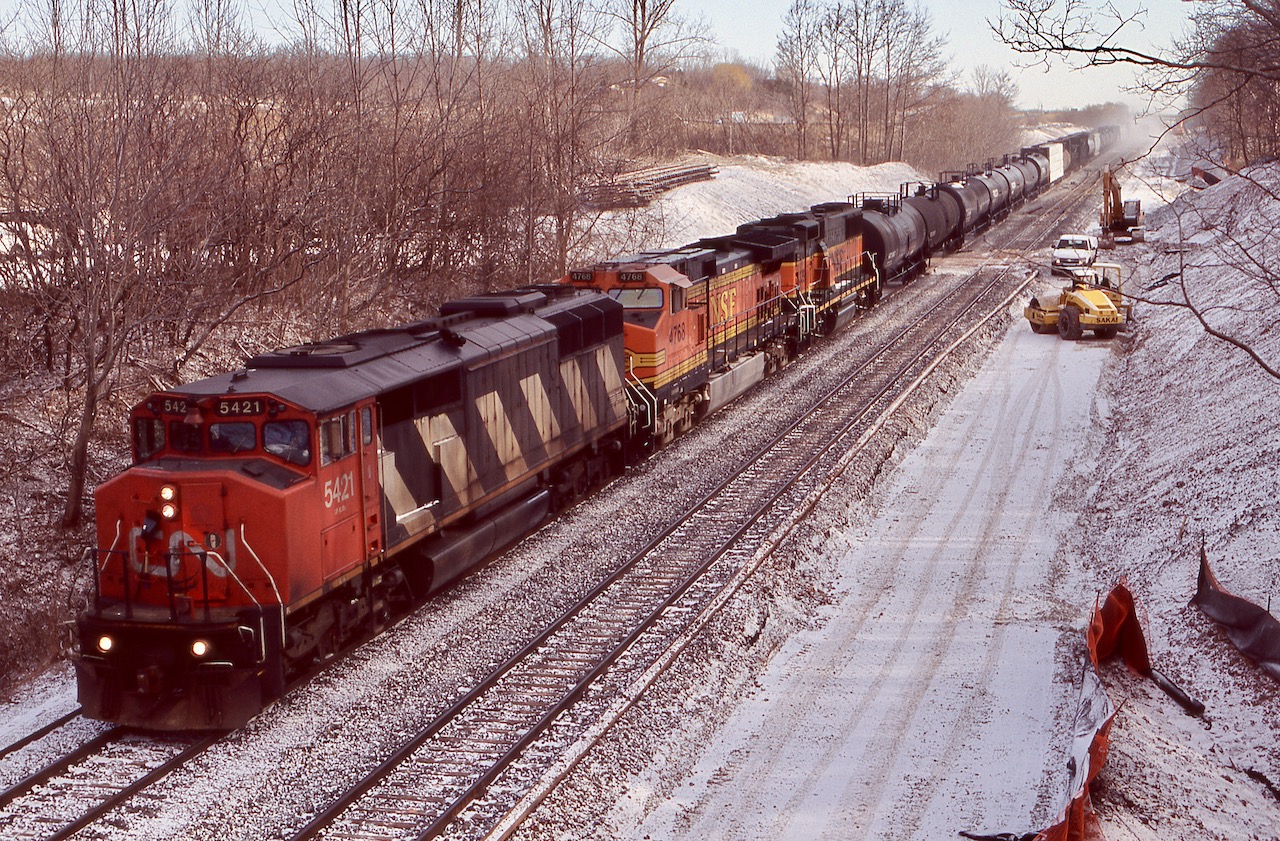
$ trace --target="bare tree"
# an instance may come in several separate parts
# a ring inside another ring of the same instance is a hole
[[[838,4],[826,7],[817,25],[816,40],[818,47],[815,69],[824,93],[824,119],[827,139],[828,155],[831,160],[843,160],[846,154],[846,139],[848,128],[848,107],[847,80],[849,72],[849,53],[846,47],[846,21],[848,10],[843,4]]]
[[[1159,50],[1132,47],[1144,9],[1124,14],[1110,4],[1099,9],[1079,0],[1068,0],[1060,6],[1052,0],[1006,0],[1007,11],[993,27],[1001,40],[1033,61],[1045,62],[1057,59],[1084,66],[1127,64],[1144,71],[1135,87],[1156,99],[1188,93],[1195,107],[1178,121],[1196,124],[1226,140],[1223,148],[1242,162],[1258,154],[1274,155],[1275,115],[1280,112],[1280,48],[1280,6],[1273,0],[1221,0],[1199,4],[1192,19],[1194,30],[1190,36]],[[1267,361],[1253,338],[1231,330],[1214,318],[1214,304],[1195,293],[1195,274],[1184,266],[1177,274],[1182,291],[1181,300],[1172,303],[1191,312],[1208,333],[1244,351],[1268,374],[1276,378],[1278,365]],[[1258,289],[1274,291],[1280,287],[1272,270],[1258,265],[1247,270],[1248,250],[1237,248],[1229,235],[1217,250],[1217,261],[1240,270],[1243,276],[1256,278]],[[1260,201],[1275,201],[1277,197],[1262,183],[1254,181]],[[1253,115],[1259,115],[1262,128],[1255,128]]]
[[[628,95],[631,146],[638,147],[642,145],[641,104],[645,92],[662,90],[652,84],[661,76],[668,74],[683,60],[702,57],[711,42],[700,23],[690,21],[679,14],[675,0],[607,0],[603,13],[617,26],[618,35],[604,43],[626,64],[629,76],[624,82]]]
[[[561,276],[596,216],[584,209],[580,197],[587,183],[599,179],[606,167],[603,149],[614,138],[607,86],[594,47],[604,38],[608,23],[601,11],[584,0],[529,0],[517,10],[522,32],[525,60],[516,82],[523,99],[524,125],[522,135],[525,163],[515,181],[523,184],[524,282],[534,282],[548,274]]]
[[[924,111],[945,70],[942,54],[943,40],[932,34],[932,20],[923,8],[908,9],[902,0],[887,0],[877,7],[881,20],[880,29],[884,34],[881,59],[883,64],[884,108],[882,117],[881,158],[888,160],[903,157],[909,125]]]
[[[813,95],[813,80],[817,74],[818,52],[818,38],[821,14],[817,0],[793,0],[783,20],[783,28],[777,42],[775,66],[778,79],[785,86],[789,113],[795,127],[795,154],[802,159],[807,158],[809,142],[808,131]]]
[[[188,107],[179,92],[181,69],[168,60],[174,37],[158,1],[133,4],[54,4],[44,22],[42,50],[22,64],[23,77],[10,101],[31,120],[15,139],[22,141],[23,176],[7,180],[6,206],[34,221],[39,232],[22,257],[34,293],[42,300],[62,362],[64,389],[79,409],[70,429],[63,525],[73,526],[81,519],[90,441],[101,402],[112,393],[118,364],[125,349],[145,324],[164,320],[180,303],[180,292],[164,283],[160,267],[166,262],[173,221],[200,200],[200,178],[190,167],[193,151],[202,147],[199,111]]]

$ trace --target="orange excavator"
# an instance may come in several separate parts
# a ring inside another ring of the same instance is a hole
[[[1145,216],[1141,206],[1141,201],[1136,199],[1122,200],[1119,181],[1112,169],[1108,166],[1102,172],[1103,204],[1100,216],[1101,234],[1098,247],[1106,249],[1114,248],[1117,243],[1128,242],[1142,242],[1145,238]]]

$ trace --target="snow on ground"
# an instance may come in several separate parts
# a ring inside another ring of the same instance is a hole
[[[686,759],[660,753],[643,763],[624,753],[608,774],[624,779],[625,794],[587,810],[590,820],[561,822],[558,837],[952,838],[959,829],[1021,832],[1050,822],[1063,802],[1064,760],[1092,597],[1126,574],[1139,600],[1156,664],[1208,706],[1208,720],[1192,719],[1150,685],[1110,669],[1113,696],[1121,705],[1096,801],[1107,839],[1279,839],[1280,804],[1259,778],[1280,784],[1280,688],[1237,654],[1221,632],[1189,605],[1201,538],[1223,586],[1262,605],[1280,594],[1280,519],[1274,503],[1280,479],[1280,383],[1239,350],[1207,336],[1186,310],[1170,307],[1185,287],[1164,277],[1180,269],[1192,300],[1223,300],[1213,323],[1240,330],[1274,366],[1280,354],[1273,288],[1256,271],[1280,260],[1280,173],[1270,167],[1254,173],[1267,189],[1239,180],[1179,197],[1163,211],[1164,187],[1140,187],[1148,213],[1148,243],[1123,247],[1111,257],[1134,267],[1129,289],[1143,290],[1138,329],[1127,339],[1066,344],[1051,336],[1034,336],[1013,312],[1009,331],[971,382],[956,394],[929,436],[872,489],[849,488],[845,512],[813,526],[811,557],[821,574],[800,567],[813,601],[769,601],[770,582],[743,612],[767,635],[801,624],[743,693],[704,679],[679,692],[666,729],[645,731],[650,741],[688,722],[697,739]],[[180,788],[196,806],[165,805],[158,825],[200,837],[255,837],[257,824],[197,810],[231,797],[220,780],[262,780],[263,794],[242,808],[300,810],[325,789],[311,774],[337,776],[344,747],[357,753],[355,709],[376,709],[353,687],[351,705],[333,701],[344,690],[327,677],[238,732],[207,780],[184,770]],[[917,176],[905,168],[857,169],[761,160],[723,163],[718,179],[677,190],[660,204],[670,245],[731,231],[743,221],[865,191],[892,190]],[[503,562],[482,571],[430,611],[374,645],[387,651],[375,665],[421,695],[426,691],[396,669],[448,685],[426,636],[451,634],[449,618],[480,592],[496,610],[530,570]],[[28,686],[0,710],[0,745],[71,706],[75,688],[65,667]],[[601,528],[589,515],[607,494],[538,537]],[[712,732],[695,724],[694,698],[717,706],[727,723]],[[747,657],[764,657],[769,647],[729,642]],[[582,786],[596,796],[617,789],[602,778]],[[665,469],[657,459],[639,473],[650,478]],[[668,461],[690,451],[687,441],[662,456]]]
[[[635,838],[945,838],[960,830],[1022,831],[1049,823],[1061,801],[1062,736],[1057,719],[1066,697],[1055,674],[1057,648],[1077,643],[1089,591],[1070,586],[1075,575],[1054,567],[1057,536],[1070,519],[1052,505],[1052,477],[1085,439],[1094,386],[1111,350],[1106,342],[1071,343],[1014,330],[952,404],[928,438],[900,465],[877,519],[833,560],[839,577],[829,605],[774,658],[754,694],[740,705],[685,784],[630,834]]]
[[[1183,293],[1170,283],[1144,295],[1141,289],[1182,267],[1192,301],[1222,300],[1210,320],[1249,339],[1276,365],[1275,287],[1259,268],[1277,265],[1280,177],[1272,168],[1262,188],[1238,182],[1159,207],[1186,189],[1154,178],[1154,167],[1139,164],[1124,172],[1126,197],[1142,197],[1151,229],[1148,244],[1124,246],[1107,256],[1131,268],[1128,290],[1142,298],[1136,332],[1111,343],[1088,338],[1074,345],[1030,333],[1015,311],[1004,341],[883,489],[850,495],[849,512],[871,509],[869,524],[833,533],[817,556],[836,576],[811,624],[783,644],[745,691],[727,690],[722,725],[712,732],[690,723],[691,740],[658,740],[651,762],[635,768],[639,752],[622,750],[619,763],[632,768],[612,809],[579,811],[604,827],[567,836],[605,838],[947,838],[960,831],[1022,832],[1052,823],[1065,800],[1067,746],[1084,656],[1084,629],[1096,596],[1126,576],[1139,600],[1155,664],[1209,707],[1204,719],[1194,719],[1151,685],[1112,667],[1105,670],[1120,711],[1111,735],[1111,756],[1095,784],[1097,810],[1107,839],[1280,839],[1280,687],[1236,653],[1222,632],[1191,606],[1201,535],[1224,586],[1261,604],[1280,594],[1280,520],[1273,502],[1280,480],[1280,383],[1238,350],[1208,336],[1186,311],[1162,306]],[[702,697],[696,665],[683,696]],[[1191,238],[1191,251],[1175,243],[1178,227]],[[572,810],[550,826],[574,825]],[[685,763],[672,756],[683,749],[694,753]],[[1089,229],[1091,211],[1073,224]]]
[[[901,184],[925,179],[918,171],[904,163],[888,163],[870,167],[861,167],[846,163],[797,162],[763,156],[742,156],[731,158],[707,156],[704,161],[717,165],[719,171],[713,179],[695,183],[662,195],[645,214],[645,224],[651,233],[642,246],[646,250],[677,247],[703,238],[732,234],[743,223],[780,214],[805,210],[818,203],[848,200],[855,193],[898,193]],[[609,225],[630,226],[635,222],[636,213],[624,212],[612,215]]]

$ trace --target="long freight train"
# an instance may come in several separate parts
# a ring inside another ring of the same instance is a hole
[[[932,184],[906,184],[898,194],[860,196],[742,225],[733,234],[572,271],[559,283],[448,302],[436,318],[254,356],[241,369],[151,395],[130,413],[133,465],[96,490],[97,546],[86,552],[95,572],[92,604],[77,620],[79,701],[89,717],[155,730],[224,729],[239,726],[281,695],[290,677],[386,623],[416,599],[437,591],[767,376],[816,339],[829,335],[878,302],[885,284],[910,280],[934,256],[957,248],[1109,143],[1111,132],[1083,132]]]

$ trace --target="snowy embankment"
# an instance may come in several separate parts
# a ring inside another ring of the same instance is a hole
[[[1146,244],[1121,247],[1114,256],[1133,267],[1129,291],[1138,297],[1139,328],[1104,376],[1093,437],[1095,472],[1075,475],[1062,497],[1078,501],[1079,519],[1067,547],[1103,587],[1113,577],[1126,574],[1147,616],[1147,634],[1154,661],[1208,706],[1206,723],[1183,718],[1163,697],[1138,694],[1120,715],[1112,740],[1109,779],[1097,805],[1109,838],[1280,839],[1280,805],[1271,786],[1280,785],[1280,686],[1233,650],[1225,635],[1188,601],[1195,592],[1201,542],[1223,587],[1277,613],[1280,596],[1280,380],[1241,349],[1210,335],[1185,304],[1190,299],[1215,328],[1248,344],[1271,369],[1280,369],[1280,334],[1273,314],[1280,301],[1280,166],[1256,168],[1200,192],[1186,192],[1162,208],[1152,206],[1167,193],[1165,184],[1131,179],[1125,193],[1142,198],[1148,210]]]
[[[1208,335],[1186,310],[1167,307],[1183,293],[1180,285],[1142,289],[1182,266],[1192,300],[1222,299],[1213,322],[1249,338],[1274,365],[1280,345],[1261,309],[1275,306],[1275,288],[1240,267],[1276,263],[1280,202],[1265,190],[1236,183],[1161,206],[1183,186],[1130,178],[1124,195],[1143,198],[1151,230],[1148,244],[1123,246],[1106,257],[1129,267],[1128,291],[1139,296],[1137,330],[1118,341],[1063,343],[1055,336],[1032,336],[1015,312],[1010,332],[920,445],[870,500],[851,496],[849,506],[872,509],[871,521],[836,536],[816,559],[834,575],[828,605],[767,664],[747,697],[733,697],[723,725],[684,762],[674,758],[679,742],[660,740],[653,764],[632,774],[594,837],[665,838],[942,838],[964,831],[1021,832],[1052,823],[1066,798],[1066,761],[1084,655],[1084,633],[1095,598],[1126,575],[1139,601],[1154,662],[1209,707],[1205,718],[1194,719],[1152,686],[1108,667],[1112,696],[1121,709],[1111,735],[1111,757],[1095,785],[1095,802],[1109,841],[1183,838],[1269,841],[1280,838],[1280,695],[1277,685],[1234,651],[1222,632],[1192,606],[1201,535],[1224,586],[1263,605],[1280,592],[1280,519],[1273,504],[1280,474],[1280,383],[1241,352]],[[1190,241],[1177,246],[1179,225]],[[1074,223],[1086,231],[1096,216]]]
[[[707,155],[698,160],[715,165],[719,171],[713,179],[692,184],[664,194],[650,207],[606,214],[597,229],[607,259],[638,251],[676,248],[703,238],[732,235],[740,224],[781,214],[803,211],[818,203],[846,201],[856,193],[898,193],[902,184],[927,179],[908,164],[893,162],[865,168],[842,162],[797,162],[758,156],[719,157]]]
[[[1176,280],[1141,291],[1180,268],[1194,301],[1222,299],[1212,322],[1243,332],[1273,364],[1280,359],[1280,338],[1266,314],[1276,304],[1274,287],[1241,271],[1280,260],[1280,173],[1261,169],[1271,193],[1236,179],[1158,209],[1157,184],[1126,183],[1126,197],[1142,192],[1150,229],[1146,245],[1123,246],[1109,257],[1132,267],[1128,290],[1140,293],[1138,330],[1123,340],[1069,343],[1031,333],[1015,312],[987,362],[963,389],[953,389],[934,430],[865,496],[860,485],[837,489],[807,555],[763,584],[749,615],[753,637],[782,629],[809,601],[784,616],[786,582],[813,586],[814,620],[781,646],[751,691],[735,695],[716,681],[674,678],[669,716],[635,722],[633,748],[585,765],[598,773],[548,807],[555,815],[516,837],[609,838],[954,838],[958,830],[1021,831],[1048,824],[1061,805],[1085,624],[1095,596],[1126,574],[1140,603],[1155,663],[1208,706],[1208,720],[1192,719],[1164,695],[1111,669],[1113,698],[1121,707],[1095,800],[1108,841],[1280,839],[1280,805],[1262,780],[1280,783],[1280,687],[1239,656],[1216,627],[1190,606],[1201,538],[1223,586],[1264,605],[1279,592],[1280,384],[1243,353],[1209,336],[1186,310],[1165,306],[1183,294]],[[445,618],[474,594],[481,607],[503,604],[504,588],[536,569],[497,562],[437,604],[431,618],[408,623],[370,648],[387,649],[363,684],[320,681],[269,711],[230,741],[210,777],[193,770],[155,809],[161,817],[134,837],[258,837],[295,819],[299,802],[324,798],[323,772],[359,740],[328,734],[382,709],[358,692],[396,670],[434,678],[442,667],[423,637],[454,634]],[[642,247],[672,246],[730,232],[743,222],[866,191],[887,192],[921,176],[900,163],[874,168],[737,159],[719,162],[719,177],[666,195],[656,209],[663,234]],[[0,712],[0,745],[74,703],[74,687],[65,667],[30,685]],[[617,495],[651,493],[633,478],[599,496],[556,528],[601,530],[589,515]],[[262,790],[250,807],[282,813],[233,833],[227,811],[248,815],[226,781]],[[689,455],[696,433],[644,468],[649,478]],[[851,330],[902,317],[891,299]],[[768,653],[729,638],[720,646],[748,659]],[[715,714],[730,722],[713,733],[696,725],[697,717]],[[1239,255],[1220,251],[1237,239],[1246,243]],[[416,690],[402,704],[421,707],[424,693]],[[562,556],[547,549],[540,562],[556,565]],[[719,663],[705,673],[733,672]]]

